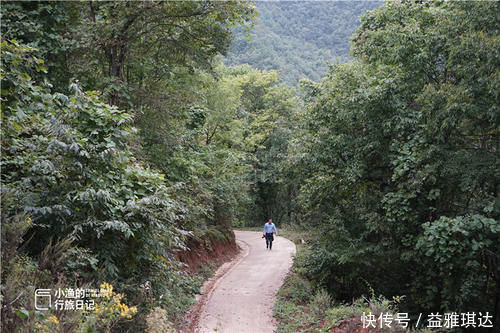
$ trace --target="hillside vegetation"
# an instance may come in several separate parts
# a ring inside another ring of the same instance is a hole
[[[500,19],[499,2],[440,2],[408,3],[388,2],[381,7],[363,16],[361,25],[354,36],[351,49],[355,62],[330,66],[327,75],[318,83],[306,82],[302,85],[306,108],[300,114],[296,132],[290,143],[278,191],[292,198],[291,210],[282,215],[280,222],[299,224],[303,230],[313,230],[312,250],[305,260],[302,273],[318,287],[325,287],[335,300],[351,301],[360,295],[381,294],[387,297],[403,296],[400,311],[415,314],[463,312],[489,313],[498,323],[500,298],[500,230],[498,198],[498,140],[500,45],[498,34]]]
[[[294,1],[274,2],[256,1],[255,5],[259,15],[254,27],[249,33],[242,28],[236,29],[234,41],[224,61],[227,65],[235,65],[248,64],[255,68],[269,70],[277,70],[282,81],[294,87],[301,78],[305,78],[317,81],[326,74],[327,68],[326,63],[349,62],[349,39],[360,23],[359,17],[369,10],[379,7],[383,3],[379,1]]]
[[[388,2],[364,14],[352,38],[350,63],[331,64],[319,81],[303,80],[295,89],[281,82],[278,71],[222,63],[232,43],[234,26],[247,27],[257,14],[253,6],[245,2],[217,1],[51,2],[2,2],[1,11],[1,204],[1,273],[2,329],[9,332],[117,332],[166,331],[184,326],[182,316],[192,303],[206,272],[194,273],[178,258],[188,258],[191,244],[202,244],[208,250],[219,239],[234,246],[232,227],[256,227],[271,216],[279,228],[285,225],[307,234],[307,247],[301,253],[274,310],[282,328],[315,330],[367,307],[365,303],[346,304],[340,314],[326,309],[330,305],[376,295],[383,309],[393,308],[386,300],[398,300],[398,310],[411,314],[479,312],[497,324],[500,319],[500,208],[498,204],[498,168],[500,65],[500,2],[481,1]],[[281,15],[280,32],[311,40],[310,64],[316,63],[328,44],[341,51],[348,34],[337,44],[326,21],[351,20],[376,3],[319,3],[340,11],[321,11],[322,19],[306,29],[298,23],[312,20],[312,4],[265,4],[261,10]],[[94,298],[96,307],[83,310],[36,309],[34,294],[36,289],[83,288],[102,289],[102,297]],[[269,58],[297,69],[285,51]],[[301,7],[295,21],[285,17],[287,5]],[[313,309],[285,322],[286,316],[310,305]],[[302,293],[294,294],[295,286],[305,286]],[[293,84],[301,74],[284,80]]]

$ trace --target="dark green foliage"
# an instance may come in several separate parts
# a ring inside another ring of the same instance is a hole
[[[11,196],[3,208],[2,223],[9,225],[22,213],[32,221],[24,239],[29,241],[29,254],[34,257],[44,256],[42,251],[51,240],[70,238],[75,246],[79,246],[77,261],[68,262],[69,279],[73,282],[83,279],[96,284],[106,280],[116,282],[121,289],[130,286],[129,295],[136,302],[141,302],[136,286],[150,280],[158,297],[170,287],[165,280],[169,275],[174,284],[177,278],[171,273],[179,270],[169,250],[182,245],[182,236],[179,230],[182,207],[172,199],[162,175],[144,168],[131,156],[126,139],[132,132],[130,114],[100,102],[94,93],[82,93],[75,84],[73,95],[53,94],[45,86],[34,83],[28,73],[35,70],[44,70],[40,66],[41,61],[31,55],[30,49],[5,40],[2,44],[2,192]],[[61,272],[52,271],[53,279]],[[40,261],[41,269],[47,265]]]
[[[236,29],[235,40],[225,60],[225,64],[232,65],[249,64],[254,67],[267,70],[278,70],[281,80],[291,86],[295,86],[302,77],[317,81],[326,74],[327,67],[325,62],[345,62],[349,60],[349,37],[359,25],[359,17],[365,12],[380,6],[382,2],[372,1],[292,1],[272,2],[258,1],[254,4],[259,14],[255,27],[248,35],[243,28]]]
[[[489,279],[494,279],[498,265],[498,241],[500,230],[500,224],[496,220],[479,215],[458,216],[454,219],[443,217],[432,223],[428,222],[423,225],[424,233],[418,240],[416,248],[427,257],[429,261],[435,263],[436,270],[432,273],[434,277],[442,281],[440,293],[436,292],[434,285],[428,285],[424,287],[426,294],[417,301],[424,306],[434,303],[436,298],[440,296],[443,308],[467,308],[476,307],[483,302],[484,291],[488,292],[494,282]]]
[[[70,56],[78,47],[76,41],[72,39],[73,30],[79,19],[79,11],[82,4],[77,2],[43,1],[7,1],[2,3],[0,10],[2,23],[1,27],[2,37],[16,40],[21,43],[37,49],[37,56],[45,61],[49,72],[45,75],[57,91],[62,91],[66,92],[71,78],[70,62]]]
[[[293,123],[301,102],[295,95],[295,90],[289,88],[283,84],[278,84],[278,77],[275,72],[270,72],[254,70],[249,70],[249,66],[235,67],[247,74],[242,78],[242,104],[243,110],[249,113],[248,122],[248,127],[245,140],[248,145],[246,149],[252,153],[252,172],[247,176],[250,184],[250,201],[245,219],[248,225],[262,225],[268,218],[272,217],[274,222],[279,225],[283,223],[290,223],[292,219],[289,197],[294,184],[282,183],[281,169],[286,158],[286,152],[290,139],[293,134]]]
[[[181,75],[191,74],[195,69],[210,70],[212,59],[219,54],[225,54],[231,42],[231,27],[247,21],[253,16],[253,8],[246,3],[237,1],[197,1],[121,2],[106,1],[102,2],[87,2],[80,29],[76,36],[87,59],[83,62],[74,58],[75,68],[85,87],[101,90],[109,100],[110,104],[128,107],[133,106],[165,112],[168,108],[170,97],[165,91],[170,84],[169,80]]]
[[[339,318],[327,310],[331,298],[348,301],[373,290],[388,297],[406,295],[400,309],[411,313],[445,311],[495,313],[498,322],[500,303],[498,173],[499,10],[497,2],[390,2],[364,15],[351,43],[354,63],[331,65],[321,82],[301,81],[302,100],[281,82],[276,68],[287,83],[294,85],[301,76],[317,80],[326,70],[325,60],[337,58],[347,62],[347,40],[360,14],[381,4],[373,2],[307,2],[257,3],[262,15],[251,43],[239,35],[227,63],[249,62],[264,69],[224,66],[218,56],[227,54],[234,26],[251,21],[255,8],[246,2],[190,1],[93,2],[2,2],[2,163],[2,303],[2,321],[11,330],[33,330],[35,323],[49,325],[47,315],[33,311],[33,299],[18,290],[32,292],[35,287],[53,288],[70,284],[95,286],[103,280],[112,283],[130,305],[138,305],[139,313],[131,323],[104,323],[115,330],[141,331],[146,327],[145,318],[150,309],[176,323],[191,303],[202,279],[188,275],[174,254],[184,247],[187,236],[202,243],[204,238],[233,243],[232,226],[261,225],[270,216],[278,225],[291,224],[306,232],[312,249],[297,257],[294,274],[288,278],[276,314],[283,317],[310,306],[314,313],[303,313],[289,326],[301,330],[301,318],[320,329],[320,317]],[[65,330],[94,326],[100,319],[57,314]]]
[[[46,288],[66,273],[69,283],[77,285],[88,283],[95,287],[102,281],[111,282],[118,291],[126,294],[127,304],[138,305],[140,314],[132,325],[115,327],[135,331],[145,328],[144,316],[152,307],[161,306],[168,309],[169,321],[177,321],[191,303],[200,283],[199,278],[187,276],[174,251],[184,249],[184,240],[191,235],[187,230],[198,230],[201,238],[213,223],[233,243],[231,223],[246,196],[244,148],[231,148],[231,129],[226,126],[213,138],[213,144],[202,144],[210,115],[227,113],[233,118],[237,105],[231,103],[221,111],[220,96],[214,70],[215,57],[226,52],[231,41],[231,27],[249,20],[254,14],[253,7],[243,2],[164,2],[19,2],[2,4],[2,37],[9,38],[2,43],[2,191],[12,197],[4,208],[3,223],[10,223],[22,213],[33,222],[17,237],[23,246],[12,245],[11,256],[26,258],[36,269],[40,255],[52,239],[54,246],[69,239],[72,245],[62,257],[69,258],[53,269],[45,281]],[[205,93],[214,95],[215,105],[206,99]],[[142,288],[148,280],[151,289]],[[7,267],[5,278],[12,278]],[[163,172],[152,171],[150,164]]]
[[[419,4],[390,2],[362,17],[362,25],[354,37],[352,52],[359,62],[331,67],[328,74],[319,84],[304,83],[305,99],[309,103],[300,139],[293,145],[289,159],[295,168],[300,168],[303,178],[299,199],[305,208],[307,225],[317,225],[321,231],[308,264],[309,276],[344,300],[365,293],[367,284],[387,296],[407,295],[405,307],[411,311],[479,311],[499,314],[498,293],[500,283],[499,258],[499,218],[496,162],[498,145],[498,95],[499,45],[498,38],[499,14],[498,2],[427,3]]]

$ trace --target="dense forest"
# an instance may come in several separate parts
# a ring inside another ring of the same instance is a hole
[[[327,73],[327,63],[344,63],[350,61],[349,52],[349,39],[360,23],[360,16],[366,12],[380,6],[383,2],[377,1],[258,1],[254,3],[258,12],[258,16],[253,28],[249,31],[243,27],[235,29],[234,41],[224,61],[228,65],[237,65],[248,64],[255,68],[266,70],[277,70],[281,81],[294,87],[302,77],[317,81]]]
[[[209,237],[234,242],[233,227],[260,226],[270,216],[280,228],[286,226],[306,233],[312,249],[299,260],[297,272],[315,288],[325,290],[334,302],[349,302],[361,296],[378,295],[398,299],[398,309],[412,314],[438,312],[488,312],[496,324],[500,318],[500,230],[498,196],[500,10],[498,2],[402,2],[372,3],[350,2],[252,4],[232,1],[38,2],[1,2],[1,181],[2,329],[8,332],[129,332],[167,330],[183,326],[182,316],[192,303],[204,276],[190,273],[179,258],[193,239],[203,242]],[[105,297],[97,298],[95,310],[69,311],[35,309],[35,288],[57,289],[70,287],[106,289]],[[358,14],[374,8],[364,14],[351,40],[349,60],[345,49]],[[250,65],[229,66],[244,59],[253,47],[256,61]],[[326,59],[339,56],[344,63],[328,64],[326,74],[318,80]],[[321,11],[322,19],[310,19],[317,5],[336,9]],[[265,33],[271,21],[286,39]],[[310,53],[289,52],[279,46],[297,47]],[[245,31],[255,38],[252,43],[242,42]],[[291,87],[301,76],[312,78]],[[258,10],[262,12],[261,23],[255,23]],[[296,66],[294,56],[305,66]]]

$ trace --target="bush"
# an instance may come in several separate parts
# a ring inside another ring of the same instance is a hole
[[[313,293],[313,290],[310,282],[302,278],[297,274],[289,274],[285,279],[283,286],[280,291],[280,296],[285,299],[298,304],[307,304],[311,298]]]
[[[325,313],[329,308],[331,306],[332,298],[329,294],[325,289],[321,288],[320,290],[319,288],[310,301],[309,305],[311,309],[312,312],[319,318],[323,317]]]
[[[50,84],[33,81],[34,73],[45,71],[42,61],[33,55],[33,49],[5,40],[1,42],[2,60],[1,74],[2,82],[2,197],[10,197],[2,205],[2,231],[6,235],[2,239],[2,256],[4,260],[2,286],[6,282],[13,286],[2,289],[2,296],[8,306],[1,316],[4,323],[15,330],[25,326],[15,316],[16,310],[26,309],[30,321],[32,304],[23,303],[33,296],[31,288],[38,287],[48,288],[67,285],[95,284],[112,280],[116,288],[126,294],[127,302],[140,305],[135,324],[142,326],[147,313],[154,305],[175,303],[181,294],[187,299],[192,293],[182,269],[169,250],[175,247],[182,247],[184,234],[181,230],[180,219],[183,208],[173,199],[162,175],[144,167],[134,159],[129,151],[128,139],[134,132],[131,114],[102,103],[96,92],[82,92],[76,84],[71,85],[72,95],[50,92]],[[147,294],[136,286],[150,282],[151,288]],[[26,290],[30,295],[16,297],[12,292]],[[76,319],[67,319],[63,323],[72,326]],[[15,276],[26,276],[18,281]],[[23,242],[23,250],[17,250]]]
[[[168,320],[168,316],[167,311],[159,307],[155,307],[150,313],[146,319],[147,325],[147,333],[172,333],[176,332],[172,323]]]

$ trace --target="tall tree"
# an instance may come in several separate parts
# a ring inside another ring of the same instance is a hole
[[[431,311],[437,309],[452,311],[486,310],[499,316],[499,221],[496,157],[498,153],[498,73],[499,69],[498,2],[438,2],[408,3],[390,2],[365,15],[360,28],[353,38],[352,53],[359,61],[353,64],[332,66],[328,74],[319,84],[309,83],[306,87],[309,108],[300,139],[289,159],[303,170],[301,197],[309,219],[322,231],[308,264],[310,274],[342,299],[366,292],[366,283],[386,296],[407,295],[406,308],[415,311]]]
[[[127,103],[128,88],[144,87],[146,77],[152,82],[167,78],[172,75],[175,66],[199,67],[210,70],[210,61],[216,54],[225,54],[231,41],[230,27],[247,21],[253,17],[253,7],[244,2],[234,1],[223,2],[217,1],[162,1],[158,2],[144,1],[135,2],[125,1],[99,2],[89,1],[82,27],[81,39],[87,49],[90,57],[94,57],[95,51],[99,50],[97,57],[102,69],[90,76],[96,82],[106,85],[110,103],[117,105]],[[98,80],[103,75],[107,80]]]

